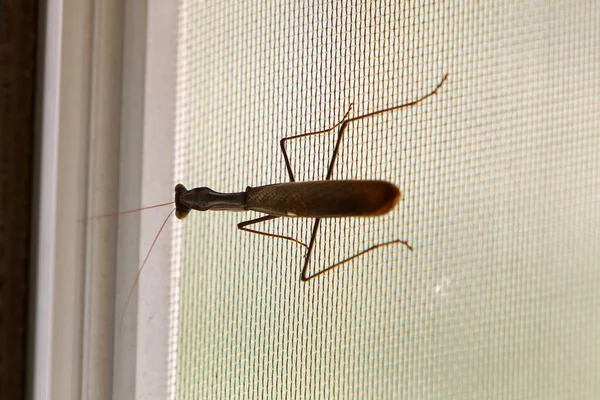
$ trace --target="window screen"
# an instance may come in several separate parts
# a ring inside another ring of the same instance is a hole
[[[349,118],[413,101],[432,91],[447,73],[449,77],[436,94],[414,106],[383,113],[347,125],[332,179],[382,179],[399,186],[403,197],[395,209],[384,217],[322,220],[309,269],[313,273],[379,243],[397,239],[408,240],[414,251],[400,245],[381,247],[305,283],[299,279],[307,249],[293,242],[239,231],[235,224],[261,216],[257,213],[195,212],[176,226],[174,262],[171,395],[178,398],[572,398],[600,397],[600,173],[600,41],[600,14],[597,2],[497,2],[473,5],[460,2],[243,2],[235,5],[183,0],[180,7],[180,38],[178,58],[176,180],[190,187],[205,186],[221,192],[242,192],[245,188],[289,181],[279,144],[281,138],[330,128],[350,109]],[[296,181],[324,180],[338,131],[289,141],[287,146]],[[308,242],[314,220],[281,217],[254,228]]]

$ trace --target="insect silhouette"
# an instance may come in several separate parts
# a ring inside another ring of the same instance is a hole
[[[391,211],[400,199],[400,190],[392,183],[376,180],[331,180],[333,170],[343,136],[348,125],[353,122],[415,105],[436,94],[448,77],[447,73],[433,90],[414,101],[350,118],[351,106],[340,121],[328,129],[286,137],[280,140],[280,144],[290,182],[256,187],[248,187],[245,192],[233,193],[218,193],[207,187],[194,188],[189,190],[182,184],[175,185],[175,201],[122,212],[100,215],[91,219],[127,214],[144,210],[175,204],[175,208],[170,212],[163,222],[138,270],[125,304],[126,309],[138,281],[152,251],[161,233],[174,211],[178,219],[184,219],[192,210],[203,211],[213,210],[230,211],[257,211],[268,215],[242,222],[237,225],[240,230],[267,236],[289,240],[299,244],[308,249],[300,276],[301,281],[306,282],[358,257],[382,247],[400,243],[412,251],[412,246],[406,241],[398,239],[374,245],[352,256],[308,276],[307,272],[320,223],[321,218],[360,217],[371,217],[383,215]],[[338,132],[336,143],[329,163],[325,181],[296,182],[285,146],[287,141],[304,137],[328,133],[337,128]],[[308,246],[295,238],[251,229],[248,226],[282,217],[315,218]],[[122,325],[125,312],[120,319]]]
[[[392,183],[376,180],[335,180],[331,179],[342,139],[349,123],[418,104],[436,93],[447,79],[447,73],[433,90],[417,100],[407,103],[361,115],[356,117],[348,118],[352,105],[339,122],[325,130],[287,137],[279,140],[290,182],[256,187],[248,187],[245,192],[233,193],[218,193],[207,187],[194,188],[189,190],[182,184],[175,186],[175,211],[177,218],[184,219],[191,210],[203,211],[214,210],[237,211],[257,211],[268,215],[237,224],[238,229],[252,233],[289,240],[304,246],[307,250],[300,278],[304,282],[308,281],[369,252],[382,247],[397,244],[401,244],[413,251],[408,242],[399,239],[374,245],[352,256],[310,275],[307,273],[321,218],[360,217],[370,217],[384,215],[393,209],[400,199],[400,190]],[[286,141],[331,132],[338,128],[337,140],[329,163],[325,180],[320,181],[296,182],[286,149]],[[310,239],[308,245],[294,238],[247,228],[249,226],[282,217],[315,218]]]

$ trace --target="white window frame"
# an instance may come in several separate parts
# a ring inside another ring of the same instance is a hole
[[[124,218],[84,219],[89,216],[163,202],[172,194],[176,82],[177,2],[131,0],[126,2],[94,0],[49,0],[41,13],[40,62],[38,86],[36,196],[34,200],[34,240],[32,244],[31,305],[28,386],[30,399],[163,398],[167,397],[169,326],[170,232],[164,232],[129,304],[122,326],[120,320],[134,276],[168,210],[142,213]]]

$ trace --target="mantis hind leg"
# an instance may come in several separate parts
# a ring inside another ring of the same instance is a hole
[[[376,249],[387,246],[397,244],[401,244],[407,247],[411,251],[413,250],[412,246],[406,241],[400,240],[399,239],[377,244],[370,247],[343,260],[321,270],[307,277],[307,272],[310,262],[316,236],[320,223],[320,218],[317,218],[313,227],[313,229],[306,256],[300,278],[301,282],[306,282],[331,270]]]

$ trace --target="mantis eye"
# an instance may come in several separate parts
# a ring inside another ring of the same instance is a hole
[[[176,217],[181,220],[187,217],[190,211],[188,210],[181,210],[177,209],[175,213]]]
[[[184,204],[181,200],[181,195],[189,191],[187,189],[183,184],[177,184],[174,189],[175,193],[175,198],[176,212],[175,214],[178,219],[184,219],[188,215],[191,210],[191,208]]]

